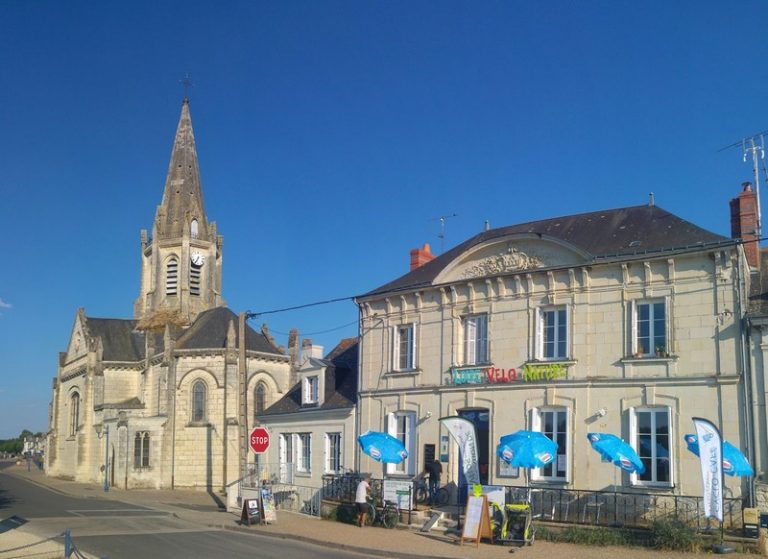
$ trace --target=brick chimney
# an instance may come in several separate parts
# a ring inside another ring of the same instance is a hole
[[[731,230],[732,238],[738,238],[742,239],[747,262],[752,269],[757,269],[759,265],[759,240],[757,234],[758,219],[757,212],[757,199],[756,194],[752,189],[751,182],[744,182],[743,191],[735,198],[730,201],[731,219]]]
[[[431,252],[429,243],[425,243],[422,248],[415,248],[410,251],[410,272],[421,266],[434,259],[436,257]]]

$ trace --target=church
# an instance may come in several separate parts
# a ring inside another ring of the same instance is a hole
[[[184,98],[163,193],[151,231],[141,230],[141,268],[139,292],[132,319],[90,317],[83,308],[77,310],[66,351],[60,352],[51,405],[46,471],[51,476],[124,488],[191,488],[222,491],[247,470],[246,437],[261,412],[284,396],[290,389],[292,352],[276,346],[265,325],[257,332],[227,307],[222,294],[223,238],[206,215],[188,99]]]

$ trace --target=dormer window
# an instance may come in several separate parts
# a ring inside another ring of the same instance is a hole
[[[316,374],[315,376],[308,376],[304,378],[303,385],[303,404],[315,405],[319,403],[319,378]]]
[[[192,239],[197,239],[198,237],[198,229],[199,227],[197,219],[193,219],[191,222],[190,227],[190,235]]]

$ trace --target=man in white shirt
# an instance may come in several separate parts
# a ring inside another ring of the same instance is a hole
[[[358,511],[357,523],[360,528],[365,525],[368,512],[368,499],[370,491],[370,485],[369,483],[370,475],[364,474],[357,486],[356,491],[356,496],[355,500]]]

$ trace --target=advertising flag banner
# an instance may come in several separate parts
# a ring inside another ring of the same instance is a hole
[[[469,420],[456,416],[440,418],[439,420],[446,428],[458,445],[460,451],[464,473],[467,483],[471,485],[480,483],[476,432],[474,424]]]
[[[692,418],[697,433],[699,448],[699,455],[703,485],[703,492],[704,512],[706,517],[716,519],[723,523],[723,476],[722,459],[723,449],[722,438],[719,430],[711,421],[701,418]]]

